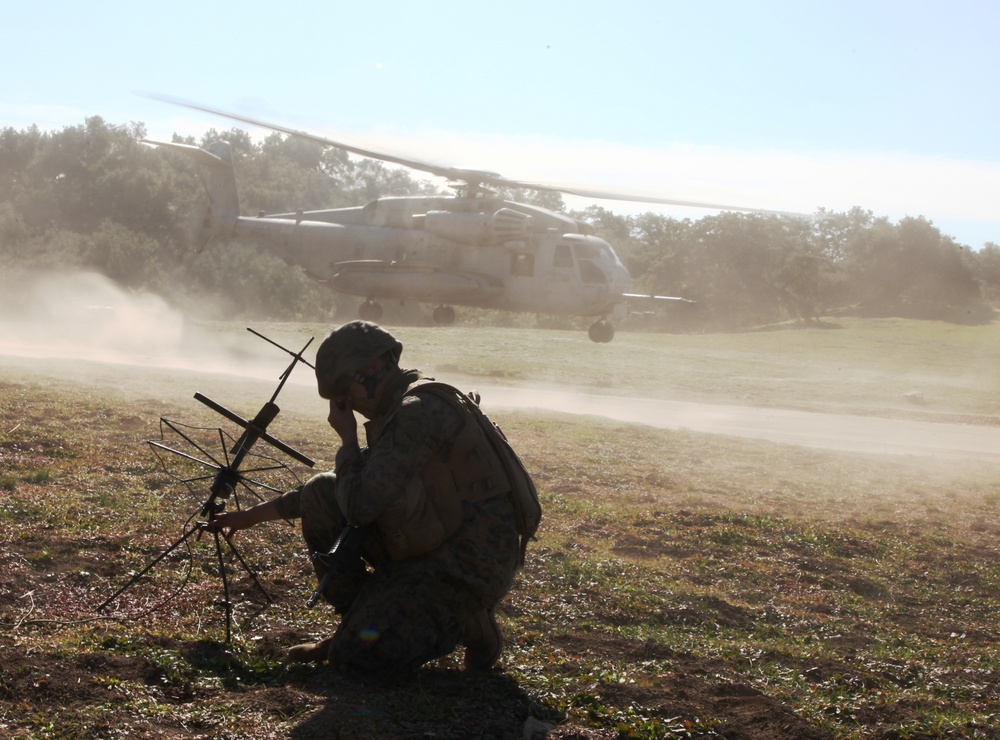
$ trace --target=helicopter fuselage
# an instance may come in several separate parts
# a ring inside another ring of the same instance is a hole
[[[459,170],[469,183],[465,196],[407,196],[378,198],[364,206],[244,217],[240,210],[230,143],[219,140],[202,147],[176,142],[148,142],[182,151],[200,164],[208,196],[208,208],[199,237],[202,244],[221,239],[253,241],[336,291],[365,298],[358,311],[362,319],[378,320],[383,312],[378,300],[435,304],[433,320],[445,325],[455,321],[454,305],[543,314],[598,317],[587,331],[594,342],[610,342],[614,335],[613,322],[625,319],[632,304],[647,305],[686,299],[630,293],[631,277],[609,243],[594,235],[586,223],[545,208],[503,200],[472,182],[487,181],[489,173]]]
[[[233,236],[261,242],[284,261],[298,266],[335,290],[369,299],[427,302],[562,315],[611,316],[630,288],[631,278],[609,243],[587,232],[587,226],[567,216],[538,207],[486,197],[412,196],[380,198],[361,207],[281,214],[255,218],[241,216],[236,220]]]

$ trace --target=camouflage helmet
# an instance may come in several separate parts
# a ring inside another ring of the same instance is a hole
[[[338,394],[336,386],[345,379],[351,379],[356,372],[387,352],[391,352],[397,362],[402,350],[402,344],[386,331],[376,324],[360,320],[347,323],[332,331],[321,344],[316,354],[315,367],[319,396],[329,399]]]

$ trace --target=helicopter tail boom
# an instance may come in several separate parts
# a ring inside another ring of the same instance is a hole
[[[202,221],[197,240],[200,247],[215,239],[221,239],[231,237],[240,214],[237,188],[233,163],[231,146],[229,142],[220,140],[214,141],[202,148],[192,145],[173,142],[163,142],[146,139],[143,143],[166,147],[182,152],[192,158],[199,167],[208,196],[208,208]]]

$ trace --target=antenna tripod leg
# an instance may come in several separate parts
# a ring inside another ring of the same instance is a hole
[[[223,600],[221,603],[225,611],[226,635],[226,644],[230,644],[232,636],[232,618],[233,606],[230,597],[227,569],[223,557],[223,549],[221,543],[221,535],[217,530],[213,530],[220,576],[223,584]]]
[[[216,546],[216,550],[219,567],[220,576],[222,580],[224,597],[221,603],[225,610],[226,620],[226,643],[231,643],[233,616],[233,606],[230,596],[228,577],[228,571],[224,562],[222,543],[224,541],[245,571],[269,603],[274,603],[273,599],[260,581],[255,572],[244,559],[241,553],[231,541],[220,534],[219,530],[213,530]]]
[[[190,528],[168,548],[164,551],[139,572],[135,573],[129,581],[115,592],[101,604],[97,608],[97,612],[100,613],[114,600],[134,585],[146,574],[191,536],[201,531],[200,525],[196,524]]]
[[[214,536],[219,572],[223,587],[223,600],[218,604],[225,609],[226,629],[226,642],[230,643],[232,638],[233,606],[230,594],[228,572],[224,559],[222,541],[225,541],[231,551],[269,603],[275,602],[260,581],[257,575],[244,558],[242,554],[230,540],[225,538],[216,530],[211,530]],[[193,525],[179,538],[149,563],[140,571],[134,574],[127,583],[122,586],[97,607],[97,613],[103,613],[110,603],[127,591],[171,553],[192,536],[200,533],[209,528],[205,522],[198,522]]]
[[[270,595],[258,578],[257,574],[246,562],[241,553],[229,539],[225,539],[225,541],[231,551],[246,572],[251,578],[269,603],[274,603],[274,599]]]

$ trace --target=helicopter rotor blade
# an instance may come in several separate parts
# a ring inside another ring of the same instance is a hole
[[[505,184],[510,187],[533,190],[551,191],[567,195],[596,199],[655,204],[672,206],[711,209],[715,210],[747,212],[794,217],[810,217],[806,214],[748,206],[676,199],[630,193],[619,193],[608,191],[591,190],[572,186],[564,186],[532,183],[523,181],[505,180]]]
[[[452,182],[466,183],[474,189],[481,185],[551,192],[588,198],[729,211],[749,212],[803,218],[811,218],[808,214],[766,209],[754,207],[667,198],[631,193],[621,193],[515,180],[490,171],[446,166],[360,147],[251,117],[226,111],[174,97],[145,92],[145,97],[261,127],[298,137],[326,146],[336,147],[357,155],[396,164],[442,177]]]
[[[146,94],[149,98],[253,125],[309,140],[325,146],[336,147],[357,155],[380,160],[423,171],[453,180],[464,180],[463,174],[469,172],[463,169],[441,166],[427,162],[362,148],[277,124],[172,97],[155,94]]]

